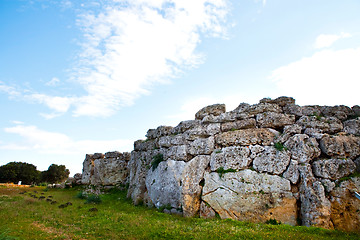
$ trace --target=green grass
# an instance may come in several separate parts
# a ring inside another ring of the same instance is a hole
[[[220,178],[222,178],[223,174],[231,172],[236,172],[236,171],[235,169],[231,169],[230,167],[230,169],[226,169],[226,170],[222,167],[218,168],[216,171],[219,175]]]
[[[81,189],[77,188],[65,189],[50,189],[44,193],[42,187],[26,189],[29,193],[19,194],[23,189],[12,189],[0,188],[0,239],[94,239],[298,239],[359,239],[360,235],[316,228],[296,227],[285,225],[258,224],[231,220],[222,220],[218,219],[208,220],[197,218],[185,218],[178,216],[161,213],[154,209],[150,209],[144,206],[133,206],[131,202],[125,198],[127,193],[113,190],[108,194],[101,195],[102,203],[98,204],[85,204],[84,199],[80,199],[75,196]],[[51,195],[53,200],[57,201],[57,204],[51,204],[47,201],[31,197],[30,193],[41,197],[41,192],[47,199]],[[57,207],[70,201],[73,204],[61,209]],[[96,207],[97,211],[88,211]]]
[[[274,145],[275,148],[279,151],[287,150],[287,148],[280,142],[276,142]]]

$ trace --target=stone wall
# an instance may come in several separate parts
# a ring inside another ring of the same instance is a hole
[[[86,154],[86,157],[83,163],[82,184],[86,185],[105,186],[109,186],[124,185],[127,183],[129,174],[128,163],[130,160],[130,153],[108,152],[104,154],[100,153],[90,154]]]
[[[128,195],[136,205],[141,203],[163,209],[166,212],[179,214],[187,217],[198,216],[205,218],[219,217],[258,222],[265,222],[271,219],[294,225],[314,226],[356,231],[360,231],[360,200],[355,198],[354,191],[360,191],[359,169],[360,165],[360,107],[332,106],[297,106],[293,98],[281,97],[276,99],[262,99],[258,104],[250,105],[242,102],[235,110],[227,112],[224,104],[217,104],[205,107],[196,113],[194,120],[180,122],[176,127],[162,126],[147,131],[146,140],[136,140],[128,166],[129,175],[127,180],[129,184]],[[93,171],[95,176],[96,163],[93,156],[85,158],[84,167],[85,172]],[[98,182],[96,180],[83,173],[83,182]]]

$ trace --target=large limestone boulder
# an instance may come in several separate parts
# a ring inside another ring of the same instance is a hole
[[[271,129],[265,129],[262,128],[258,129],[248,129],[232,131],[219,134],[216,136],[215,140],[217,144],[224,147],[236,145],[240,145],[245,146],[258,144],[263,145],[271,145],[271,143],[273,143],[275,137],[279,135],[279,132],[276,131]]]
[[[206,205],[215,211],[222,218],[230,218],[243,221],[264,222],[270,219],[275,219],[287,224],[296,225],[297,212],[296,201],[291,192],[290,182],[287,180],[278,176],[258,173],[251,170],[247,169],[238,172],[224,173],[221,178],[217,172],[205,173],[204,179],[205,183],[203,190],[202,198]],[[206,213],[201,213],[201,215],[206,215]],[[209,208],[204,209],[209,211]]]
[[[355,135],[360,136],[360,118],[356,119],[354,119],[344,122],[344,131],[347,133]]]
[[[242,129],[255,128],[256,126],[256,121],[254,118],[251,118],[247,119],[230,122],[226,122],[222,124],[221,125],[221,130],[222,132],[231,131]]]
[[[216,104],[212,105],[205,107],[198,111],[195,115],[195,119],[202,120],[205,116],[210,115],[217,116],[221,114],[226,112],[226,109],[225,104]]]
[[[130,159],[130,153],[125,153],[123,154],[117,154],[118,157],[99,159],[94,160],[94,171],[91,177],[91,185],[102,185],[104,186],[109,185],[122,185],[126,184],[129,173],[127,166]],[[108,156],[112,156],[116,154],[110,154]]]
[[[310,164],[303,164],[299,166],[299,170],[301,178],[299,191],[300,195],[301,207],[300,209],[301,213],[302,225],[307,226],[314,226],[326,228],[334,228],[330,220],[331,208],[330,201],[326,198],[325,191],[324,187],[320,181],[317,181],[315,177],[313,176]]]
[[[151,162],[153,162],[155,156],[159,156],[159,154],[163,154],[162,150],[155,149],[157,150],[151,150],[145,152],[131,151],[131,159],[128,164],[129,172],[129,187],[127,197],[132,199],[133,203],[136,205],[144,202],[148,204],[147,199],[148,199],[146,191],[146,186],[145,181],[147,173],[151,167]]]
[[[353,231],[360,232],[360,216],[359,212],[360,206],[360,201],[355,196],[354,192],[360,192],[360,177],[354,177],[350,179],[340,183],[340,185],[333,190],[330,194],[331,209],[331,213],[330,217],[333,224],[335,228],[340,230],[347,231]]]
[[[199,138],[190,143],[189,149],[189,153],[194,156],[197,155],[209,155],[213,152],[215,143],[214,137],[210,137],[208,138]]]
[[[276,104],[282,107],[283,107],[287,105],[291,105],[295,104],[295,99],[291,97],[282,96],[273,100],[270,98],[264,98],[260,100],[260,103],[267,103]]]
[[[206,138],[210,136],[212,136],[220,132],[221,131],[221,127],[220,123],[213,123],[211,124],[207,124],[196,126],[195,127],[190,129],[185,132],[184,136],[186,140],[193,141],[199,138]]]
[[[283,173],[287,168],[289,164],[290,160],[290,152],[286,151],[287,150],[281,151],[280,151],[271,146],[265,146],[263,151],[259,152],[253,161],[253,167],[256,171],[261,172],[266,172],[272,174],[276,174],[278,175]]]
[[[200,185],[203,180],[205,171],[208,165],[210,160],[210,156],[199,155],[194,158],[186,164],[182,172],[181,179],[181,203],[184,217],[191,217],[198,216],[200,208],[201,200],[202,186]]]
[[[84,160],[83,164],[82,177],[82,181],[81,179],[82,184],[86,185],[90,184],[90,179],[92,175],[94,172],[94,163],[93,154],[86,154],[85,160]]]
[[[339,132],[343,130],[343,125],[339,119],[332,117],[321,117],[318,115],[314,116],[302,116],[296,123],[301,126],[303,130],[305,130],[309,128],[312,129],[317,129],[324,133],[328,133],[333,134]]]
[[[356,167],[355,163],[350,159],[323,159],[315,161],[312,164],[313,171],[315,176],[328,179],[335,180],[349,175],[355,171]]]
[[[215,171],[221,167],[225,170],[231,169],[236,170],[246,169],[250,164],[251,164],[252,160],[250,157],[250,151],[249,147],[236,146],[232,146],[230,147],[226,147],[222,149],[218,149],[216,150],[211,154],[211,158],[210,163],[211,171]]]
[[[348,115],[352,115],[353,112],[352,109],[346,106],[342,105],[338,106],[325,106],[321,107],[321,112],[324,116],[331,117],[335,117],[340,120],[342,121],[347,119]]]
[[[183,170],[186,164],[185,162],[181,161],[168,160],[166,161],[160,162],[158,166],[154,169],[148,169],[145,182],[148,195],[155,207],[159,208],[165,206],[171,206],[172,208],[179,209],[181,208],[181,179]]]
[[[261,113],[256,115],[256,119],[257,125],[261,128],[275,128],[273,129],[281,128],[287,125],[290,125],[295,123],[295,115],[289,115],[280,113],[272,112],[268,112],[264,113]]]
[[[286,180],[287,178],[292,184],[296,184],[298,182],[299,178],[298,162],[294,160],[291,160],[288,167],[284,173],[283,172],[283,176]]]
[[[323,137],[320,141],[320,147],[322,151],[323,152],[327,155],[331,157],[336,156],[334,157],[345,158],[351,158],[353,159],[360,155],[360,137],[351,136],[341,134],[341,135],[334,136],[330,136],[328,135]]]
[[[297,161],[300,163],[308,163],[313,159],[320,156],[321,152],[319,146],[319,145],[315,138],[311,138],[308,136],[304,134],[297,134],[292,137],[290,137],[288,141],[285,142],[284,146],[290,151],[292,159]]]

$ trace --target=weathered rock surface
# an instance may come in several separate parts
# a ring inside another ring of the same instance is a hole
[[[185,162],[181,161],[168,160],[159,163],[159,164],[155,170],[150,169],[148,170],[145,182],[149,197],[154,205],[158,208],[169,205],[173,208],[177,209],[181,207],[181,201],[180,203],[181,195],[181,178],[183,170],[186,164]]]
[[[300,190],[301,212],[302,224],[306,226],[314,226],[328,228],[334,228],[330,220],[331,208],[330,201],[326,198],[324,188],[320,181],[316,180],[312,173],[310,164],[305,164],[300,166],[299,165],[300,177],[301,175]]]
[[[360,216],[359,212],[360,206],[360,201],[355,197],[354,192],[360,192],[360,177],[355,177],[343,182],[330,193],[331,211],[331,216],[330,214],[331,221],[336,229],[341,229],[347,231],[353,231],[360,232]]]
[[[278,135],[275,131],[271,131],[268,129],[263,129],[259,128],[261,129],[250,129],[240,130],[222,133],[217,135],[215,139],[216,139],[216,143],[223,147],[237,145],[245,146],[259,144],[266,145],[270,145],[273,141],[276,135]]]
[[[322,151],[323,152],[327,155],[331,157],[334,156],[341,158],[345,158],[347,157],[351,158],[355,158],[360,155],[360,139],[359,137],[343,135],[331,136],[328,135],[323,137],[320,141],[320,147]]]
[[[233,146],[231,147],[227,147],[213,151],[210,162],[211,171],[215,171],[221,167],[225,169],[226,170],[230,169],[239,170],[247,168],[250,164],[251,164],[252,160],[250,157],[250,151],[249,147]]]
[[[360,119],[353,119],[344,122],[344,131],[347,133],[355,135],[360,136]]]
[[[186,164],[182,173],[181,179],[182,183],[181,188],[181,203],[183,211],[183,215],[186,217],[193,217],[199,214],[200,209],[202,186],[199,184],[203,181],[205,170],[208,165],[210,160],[210,156],[199,155],[191,160]]]
[[[304,134],[297,134],[292,137],[289,138],[289,140],[285,142],[284,146],[290,151],[292,159],[298,161],[298,163],[308,163],[313,159],[320,156],[321,152],[319,148],[319,144],[317,142],[315,138],[311,138]]]
[[[256,126],[256,120],[252,118],[249,119],[239,120],[238,121],[230,122],[223,123],[221,126],[221,131],[225,132],[228,131],[232,131],[242,129],[255,128]]]
[[[231,218],[239,220],[245,220],[259,222],[264,222],[270,218],[274,218],[284,223],[296,225],[296,200],[292,195],[289,181],[280,177],[266,174],[261,174],[248,169],[233,173],[226,173],[220,178],[218,173],[205,173],[205,184],[203,190],[202,199],[223,218]]]
[[[225,104],[216,104],[212,105],[205,107],[200,110],[195,114],[195,118],[201,120],[206,116],[209,115],[217,116],[226,111]]]
[[[347,176],[355,171],[356,167],[355,163],[352,160],[348,159],[319,159],[321,160],[314,161],[312,165],[313,169],[314,175],[318,177],[334,180]]]
[[[261,172],[266,172],[272,174],[276,174],[278,175],[283,173],[286,169],[289,164],[290,160],[290,153],[287,151],[280,151],[274,148],[275,147],[266,146],[263,151],[256,156],[253,161],[253,167],[256,171]]]
[[[298,182],[299,178],[298,162],[294,160],[291,160],[287,169],[283,174],[283,177],[288,180],[293,184],[296,184]]]
[[[289,115],[280,113],[272,112],[268,112],[266,113],[261,113],[257,115],[256,114],[256,119],[257,125],[261,128],[273,128],[275,129],[283,127],[287,125],[290,125],[295,123],[295,115]]]

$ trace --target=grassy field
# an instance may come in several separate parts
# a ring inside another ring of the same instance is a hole
[[[196,218],[187,219],[177,216],[161,213],[156,210],[141,206],[134,207],[125,197],[125,192],[114,192],[100,196],[102,201],[100,204],[86,203],[85,199],[79,198],[80,189],[73,188],[61,190],[57,189],[33,188],[22,189],[16,188],[0,187],[0,239],[135,239],[299,239],[360,239],[360,235],[316,228],[298,227],[293,227],[286,225],[270,225],[219,219],[207,220]],[[67,207],[58,208],[62,204]]]

